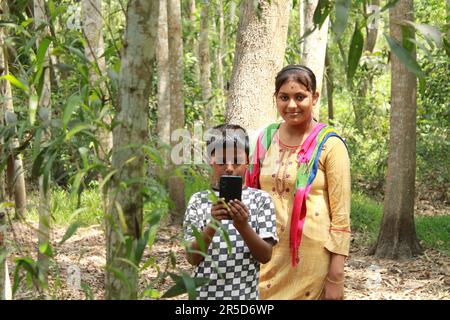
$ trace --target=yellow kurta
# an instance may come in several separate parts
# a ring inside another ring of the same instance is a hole
[[[260,177],[261,188],[271,195],[276,208],[277,230],[279,241],[274,247],[271,262],[261,265],[260,282],[260,299],[320,299],[330,262],[330,252],[347,256],[349,252],[350,236],[350,165],[347,149],[341,140],[335,137],[330,137],[325,143],[319,159],[319,168],[306,202],[307,211],[299,253],[299,262],[296,267],[292,267],[289,240],[291,216],[294,200],[297,165],[296,157],[300,147],[290,147],[280,144],[277,131],[263,162]]]

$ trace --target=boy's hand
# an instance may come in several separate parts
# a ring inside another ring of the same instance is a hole
[[[238,230],[243,227],[247,227],[248,225],[248,221],[249,213],[247,207],[239,200],[232,200],[229,202],[229,206],[231,210],[231,217],[233,220],[233,224]]]
[[[213,205],[211,210],[211,214],[215,219],[219,221],[224,220],[230,220],[231,218],[229,211],[226,206],[222,202],[218,202]]]

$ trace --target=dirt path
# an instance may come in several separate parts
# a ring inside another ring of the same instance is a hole
[[[394,262],[386,260],[379,260],[370,256],[366,256],[367,248],[352,244],[351,251],[346,267],[345,297],[350,300],[361,299],[450,299],[450,256],[428,248],[423,255],[413,260],[402,262]],[[79,268],[81,281],[89,286],[95,299],[104,299],[104,274],[103,267],[105,263],[104,240],[104,235],[100,226],[96,225],[91,227],[78,229],[74,236],[61,246],[55,246],[55,255],[59,270],[60,278],[60,285],[50,292],[52,298],[61,299],[85,299],[86,295],[83,290],[68,287],[67,276],[67,270],[75,271]],[[165,227],[159,233],[154,245],[153,256],[155,260],[155,265],[164,270],[170,263],[169,253],[173,250],[177,265],[177,269],[189,272],[193,270],[186,261],[181,247],[177,238],[180,234],[180,230],[173,227]],[[35,250],[36,236],[30,227],[22,224],[15,224],[14,231],[17,237],[11,244],[16,256],[21,255],[27,255],[35,258]],[[143,272],[141,287],[145,288],[147,283],[155,279],[157,272],[155,268],[150,267]],[[35,294],[28,288],[23,281],[15,298],[20,299],[36,298]],[[58,228],[53,231],[55,243],[60,240],[65,232],[65,228]],[[162,283],[158,283],[155,289],[165,292],[171,285],[171,280]],[[373,272],[369,271],[371,265],[378,267],[380,276],[378,285]],[[186,299],[186,294],[175,298]],[[143,259],[147,259],[151,256],[146,253]],[[51,283],[56,283],[54,277]],[[58,270],[54,266],[52,270]]]

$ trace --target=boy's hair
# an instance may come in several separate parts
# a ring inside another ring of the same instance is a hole
[[[205,135],[206,139],[206,144],[208,159],[215,153],[216,149],[220,149],[222,152],[225,150],[243,149],[245,152],[248,159],[249,153],[249,138],[247,133],[245,129],[238,125],[230,124],[222,124],[209,129]]]

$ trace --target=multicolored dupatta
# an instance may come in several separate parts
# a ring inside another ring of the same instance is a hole
[[[306,216],[306,201],[317,172],[319,159],[323,145],[329,137],[335,136],[344,141],[338,134],[336,130],[322,123],[318,123],[302,145],[300,150],[297,155],[298,165],[295,196],[290,229],[290,245],[292,261],[294,267],[299,263],[298,252],[301,241],[303,228]],[[265,128],[258,137],[254,150],[253,157],[246,175],[246,183],[248,187],[260,188],[260,184],[259,179],[261,167],[267,151],[271,144],[274,136],[280,126],[280,123],[274,123]]]

